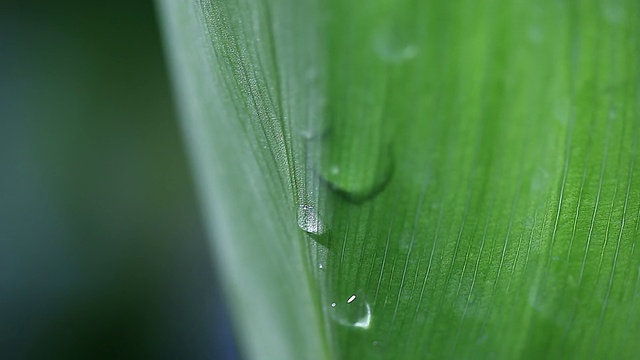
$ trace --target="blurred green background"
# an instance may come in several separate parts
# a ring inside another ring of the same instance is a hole
[[[0,359],[117,358],[233,359],[237,356],[214,275],[177,122],[152,1],[16,1],[0,7]]]

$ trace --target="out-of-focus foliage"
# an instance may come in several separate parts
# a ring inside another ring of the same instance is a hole
[[[171,100],[152,3],[143,1],[24,1],[0,5],[0,154],[0,359],[188,358],[205,359],[234,355],[224,320],[192,190]]]

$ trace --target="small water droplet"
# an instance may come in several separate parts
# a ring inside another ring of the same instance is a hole
[[[320,263],[318,267],[320,270],[323,270],[324,268],[323,264]]]
[[[381,60],[385,61],[392,64],[399,64],[410,60],[416,57],[419,51],[418,46],[410,40],[411,38],[408,33],[404,33],[396,29],[393,29],[391,25],[387,25],[382,27],[376,32],[373,38],[373,47],[375,52]]]
[[[320,139],[328,133],[328,129],[324,122],[317,117],[311,116],[307,125],[306,123],[304,127],[300,132],[300,135],[307,140],[311,140]]]
[[[320,215],[315,207],[311,205],[300,205],[298,209],[298,226],[304,231],[308,233],[316,235],[320,235],[324,233],[325,229],[322,219]]]
[[[378,346],[379,342],[376,340],[375,339],[372,343],[373,346]]]
[[[391,63],[400,63],[409,60],[413,58],[417,55],[418,51],[416,46],[411,45],[407,45],[403,47],[389,45],[393,42],[389,41],[380,40],[377,44],[376,49],[379,56],[383,59]]]
[[[341,325],[363,329],[367,329],[370,327],[372,318],[371,308],[369,303],[356,294],[352,294],[345,300],[338,302],[331,302],[330,316]]]

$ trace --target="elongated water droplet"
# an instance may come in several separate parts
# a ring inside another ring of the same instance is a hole
[[[392,45],[394,33],[402,37],[403,41],[411,39],[404,34],[411,34],[412,25],[406,26],[399,12],[405,7],[393,5],[391,0],[388,5],[381,8],[374,22],[363,22],[357,26],[353,26],[353,34],[334,38],[336,48],[335,61],[330,62],[339,66],[330,66],[328,74],[329,88],[336,90],[329,93],[326,116],[330,129],[318,148],[320,153],[318,171],[321,178],[325,180],[331,189],[339,193],[347,200],[358,203],[371,199],[385,187],[391,177],[393,166],[391,145],[398,121],[389,117],[387,105],[390,98],[389,60],[376,58],[376,42],[382,40],[383,57],[391,58],[396,55],[386,56],[386,52],[395,51],[384,48]],[[410,46],[406,50],[404,44],[401,57],[413,57],[415,52]],[[388,34],[384,32],[377,36],[375,32],[378,28],[395,31]],[[348,21],[352,20],[344,13],[337,15]],[[393,9],[392,14],[387,14],[386,8]],[[348,13],[352,9],[345,9]]]
[[[298,209],[298,226],[304,231],[316,235],[320,235],[324,233],[325,229],[324,224],[321,217],[314,205],[300,205]]]
[[[307,117],[301,123],[300,134],[304,139],[309,140],[319,139],[327,133],[328,129],[328,124],[324,121],[325,117],[324,115],[327,101],[323,90],[322,79],[325,75],[317,67],[310,67],[304,72],[305,94],[300,96],[302,96],[309,101],[299,105],[305,110],[306,114],[302,113]]]
[[[332,318],[340,324],[346,326],[362,329],[367,329],[371,326],[372,316],[370,304],[355,293],[343,300],[331,303],[331,307],[328,309]]]
[[[333,140],[327,145],[334,147],[323,150],[321,165],[319,171],[321,178],[326,181],[331,189],[339,193],[346,199],[352,202],[361,203],[374,197],[386,187],[393,173],[393,159],[389,145],[384,145],[369,141],[357,139],[362,148],[351,151],[346,150],[340,151],[342,144],[349,146],[340,140]]]
[[[316,103],[315,105],[320,109],[312,113],[308,114],[308,120],[302,127],[300,134],[304,139],[309,140],[313,140],[320,139],[328,134],[329,128],[324,120],[319,115],[322,111],[322,109],[325,105],[325,99],[319,98],[315,99]]]

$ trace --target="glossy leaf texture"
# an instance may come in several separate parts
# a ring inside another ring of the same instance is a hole
[[[632,0],[539,1],[297,0],[237,0],[185,1],[160,0],[186,133],[214,242],[213,248],[227,276],[227,285],[246,353],[249,358],[358,358],[379,359],[454,358],[632,358],[640,332],[640,196],[640,170],[636,162],[640,127],[640,3]]]

